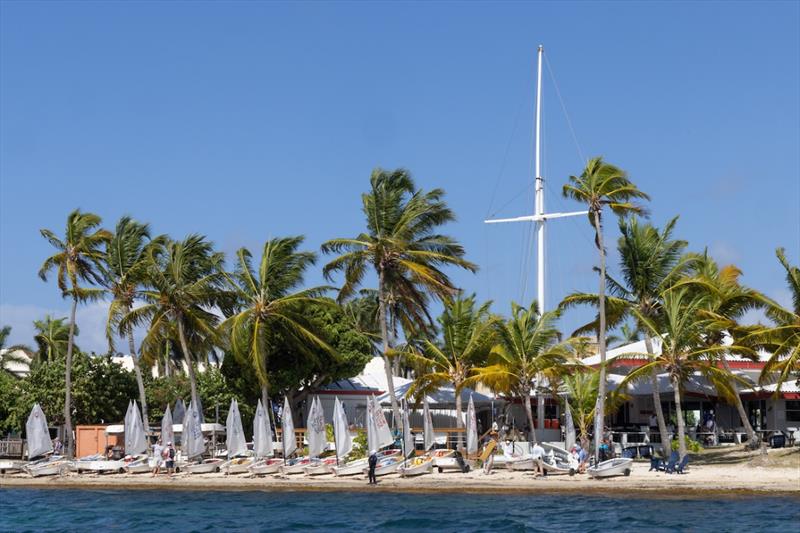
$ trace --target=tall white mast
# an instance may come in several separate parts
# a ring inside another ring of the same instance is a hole
[[[540,313],[544,313],[546,309],[545,304],[545,222],[549,219],[581,215],[585,215],[589,211],[583,211],[564,213],[554,213],[544,214],[544,180],[541,174],[541,115],[542,81],[543,46],[539,45],[538,49],[535,130],[535,183],[534,214],[512,218],[485,220],[485,223],[498,223],[531,221],[536,224],[537,248],[537,297]],[[544,426],[544,405],[541,388],[537,385],[537,407],[538,429],[542,430]]]

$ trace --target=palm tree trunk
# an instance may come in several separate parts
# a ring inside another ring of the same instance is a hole
[[[532,409],[530,403],[530,389],[523,391],[522,401],[523,401],[530,430],[528,434],[528,441],[532,443],[536,442],[536,435],[533,418]]]
[[[142,416],[144,425],[145,433],[149,432],[149,418],[145,391],[139,358],[135,348],[134,337],[133,337],[132,329],[127,332],[129,349],[133,363],[137,384],[139,390],[140,400],[142,411]]]
[[[385,370],[387,381],[387,386],[390,398],[394,421],[394,426],[395,430],[399,430],[402,426],[402,420],[400,415],[400,411],[395,392],[393,380],[392,367],[388,354],[390,347],[389,343],[388,320],[385,298],[384,274],[382,270],[379,273],[378,293],[379,301],[379,316],[383,349],[383,357]]]
[[[685,438],[685,425],[681,405],[680,384],[677,379],[673,378],[674,398],[676,409],[677,424],[678,428],[679,450],[680,460],[683,460],[684,456],[687,454]]]
[[[662,446],[662,454],[665,458],[669,456],[667,446],[669,446],[669,437],[661,403],[660,394],[656,369],[654,368],[651,375],[652,392],[654,405],[654,410],[656,415]],[[648,355],[652,357],[654,353],[651,336],[645,334],[645,344]]]
[[[190,381],[192,401],[196,409],[200,409],[199,397],[197,391],[196,378],[193,363],[186,339],[183,325],[181,317],[178,317],[177,323],[178,327],[179,339],[185,360]],[[202,412],[200,416],[202,417]]]
[[[68,458],[74,457],[74,452],[72,432],[71,407],[71,371],[73,350],[76,313],[78,301],[77,296],[74,295],[71,309],[70,320],[68,343],[65,365],[65,396],[64,413],[65,435],[64,449]]]
[[[458,429],[464,428],[463,418],[462,413],[462,400],[460,392],[458,388],[454,386],[454,390],[457,391],[455,395],[455,400],[457,424],[456,425]],[[457,436],[456,449],[461,449],[463,446],[462,433],[458,431]]]
[[[735,400],[735,406],[737,410],[743,426],[748,436],[748,447],[755,450],[759,445],[760,439],[755,432],[744,408],[741,398],[738,386],[734,379],[729,380],[730,385],[734,392]],[[728,362],[724,355],[721,360],[723,366],[728,373],[732,373]]]
[[[606,384],[606,327],[605,304],[605,291],[606,261],[599,210],[594,210],[593,212],[600,258],[599,303],[599,310],[598,346],[600,357],[600,369],[597,408],[595,414],[595,433],[594,437],[595,445],[595,461],[599,462],[600,445],[602,438],[604,423]]]

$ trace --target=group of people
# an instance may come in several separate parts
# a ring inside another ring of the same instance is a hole
[[[153,453],[151,460],[152,472],[152,477],[154,477],[160,473],[162,468],[165,468],[167,472],[171,477],[175,472],[175,460],[176,450],[171,441],[167,442],[166,446],[163,446],[161,439],[158,439],[156,443],[152,445]]]

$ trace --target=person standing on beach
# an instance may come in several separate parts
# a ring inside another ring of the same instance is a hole
[[[166,461],[166,467],[168,475],[173,476],[175,472],[175,449],[172,442],[168,442],[165,450],[167,454]]]
[[[543,461],[545,450],[540,446],[539,442],[535,442],[532,451],[532,455],[534,466],[534,477],[544,476],[545,474],[543,465]]]
[[[369,467],[368,476],[368,480],[369,478],[368,484],[377,484],[375,472],[377,463],[377,454],[374,453],[369,456],[368,462]]]
[[[160,469],[162,464],[162,454],[163,448],[161,444],[161,440],[159,439],[152,446],[153,450],[151,466],[153,467],[152,473],[152,477],[156,477],[156,475],[160,473]]]

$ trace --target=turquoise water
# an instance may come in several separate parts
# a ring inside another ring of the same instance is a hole
[[[786,532],[795,531],[800,517],[800,501],[788,498],[685,499],[650,499],[590,497],[573,495],[489,495],[297,492],[226,492],[41,489],[2,489],[0,493],[0,531],[144,531],[148,532],[225,531],[434,531],[438,533],[478,531],[566,531],[589,532],[640,531]]]

